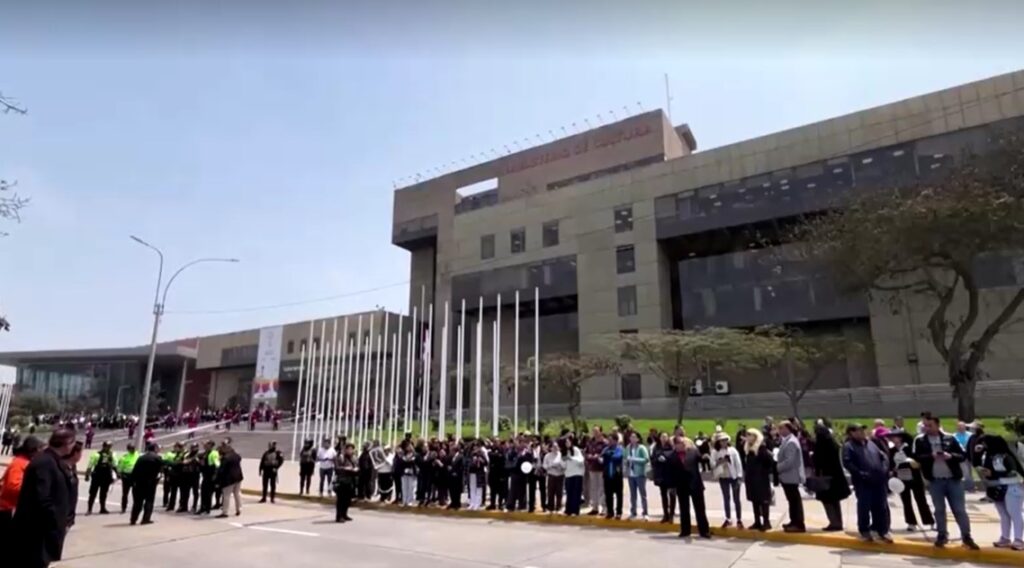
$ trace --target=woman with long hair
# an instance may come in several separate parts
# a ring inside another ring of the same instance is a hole
[[[771,450],[766,446],[764,434],[760,430],[752,428],[747,431],[744,449],[746,455],[744,477],[747,498],[752,504],[754,519],[754,523],[750,528],[764,532],[771,529],[770,516],[770,507],[773,493],[772,486],[773,480],[776,476],[775,463]]]

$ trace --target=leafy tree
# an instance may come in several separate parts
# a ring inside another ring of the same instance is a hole
[[[644,370],[657,376],[677,392],[677,423],[682,421],[691,386],[712,367],[731,368],[750,366],[751,362],[744,344],[747,334],[741,330],[712,327],[692,330],[662,330],[632,334],[624,334],[618,337],[617,342],[625,358],[634,359]]]
[[[618,371],[618,363],[612,359],[604,356],[586,353],[555,353],[541,357],[540,376],[541,381],[567,393],[568,397],[567,410],[574,429],[578,431],[582,391],[582,385],[587,381],[596,377]]]
[[[16,392],[14,397],[11,402],[10,416],[22,416],[33,417],[43,414],[53,414],[58,412],[60,407],[56,398],[51,395],[42,395],[31,392]]]
[[[763,326],[750,333],[745,343],[748,357],[758,367],[770,372],[773,380],[790,402],[793,417],[800,418],[799,403],[809,390],[819,381],[828,365],[844,359],[851,354],[863,351],[865,347],[859,342],[835,335],[809,334],[795,328],[780,326]]]
[[[864,292],[894,301],[909,295],[923,296],[931,300],[931,313],[927,325],[928,339],[945,364],[947,376],[958,405],[959,419],[968,421],[975,419],[975,386],[982,374],[981,366],[993,340],[1008,323],[1024,301],[1024,287],[1020,288],[990,321],[980,322],[980,290],[975,271],[978,260],[988,254],[1019,253],[1024,247],[1024,140],[1018,134],[1004,133],[985,156],[964,155],[946,176],[927,178],[905,187],[867,192],[840,209],[804,222],[793,236],[804,243],[809,254],[825,260],[840,287],[849,292]],[[956,301],[966,305],[963,317],[949,313]]]

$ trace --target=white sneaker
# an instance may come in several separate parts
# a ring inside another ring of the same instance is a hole
[[[642,520],[645,522],[649,522],[650,520],[649,516],[645,514],[644,516],[643,514]]]

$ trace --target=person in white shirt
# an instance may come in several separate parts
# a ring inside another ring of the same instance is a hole
[[[328,439],[324,439],[321,447],[317,452],[317,461],[319,472],[319,494],[322,498],[324,494],[325,482],[328,490],[331,490],[334,472],[334,465],[337,454],[336,450],[332,447]]]
[[[724,528],[732,526],[731,504],[733,504],[736,512],[736,527],[743,528],[740,493],[743,476],[743,468],[739,453],[730,443],[731,439],[728,434],[720,433],[713,440],[713,448],[710,455],[714,476],[719,482],[723,498],[726,519],[722,526]]]
[[[564,438],[560,441],[563,445],[563,461],[565,465],[565,514],[571,516],[579,516],[583,491],[583,483],[586,465],[584,454],[572,438]]]
[[[544,455],[542,463],[542,467],[547,476],[547,487],[545,509],[549,514],[561,510],[562,506],[562,498],[565,476],[566,466],[563,460],[561,449],[557,442],[552,441],[549,445],[547,451]]]

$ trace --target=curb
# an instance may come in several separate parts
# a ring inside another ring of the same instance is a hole
[[[1021,566],[1024,561],[1024,552],[992,548],[973,551],[958,547],[936,548],[929,543],[914,542],[898,539],[893,544],[865,543],[854,537],[846,534],[806,533],[787,533],[780,531],[759,532],[750,530],[731,528],[712,528],[712,536],[750,540],[819,546],[886,554],[892,554],[967,562],[1014,566]],[[679,524],[608,519],[602,517],[554,515],[522,512],[450,510],[435,508],[405,508],[390,504],[353,502],[352,508],[392,513],[454,518],[481,519],[567,526],[577,526],[624,530],[637,530],[655,533],[677,533]],[[281,499],[330,505],[334,503],[334,498],[307,496],[278,492],[277,497]],[[251,489],[242,489],[242,493],[251,496],[262,496],[262,491]]]

